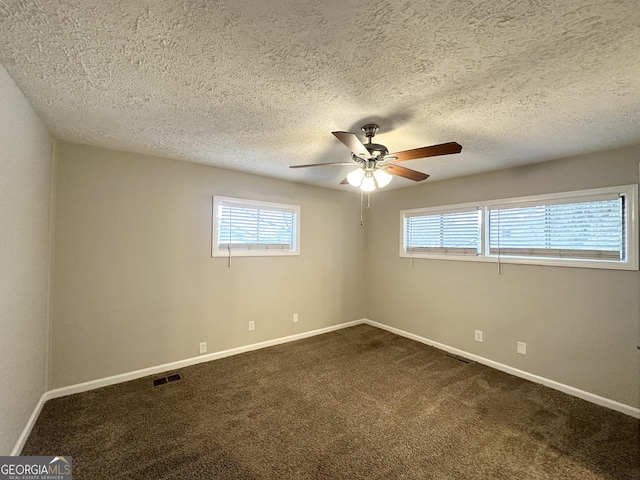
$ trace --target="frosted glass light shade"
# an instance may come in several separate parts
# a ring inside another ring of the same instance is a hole
[[[376,189],[375,182],[373,176],[370,172],[367,173],[369,174],[365,176],[360,186],[360,189],[365,192],[370,192]]]
[[[347,175],[347,180],[349,184],[355,187],[359,187],[361,185],[364,175],[365,177],[365,173],[362,168],[358,168]]]
[[[376,169],[373,174],[379,188],[382,188],[389,184],[393,177],[385,171],[381,169]]]

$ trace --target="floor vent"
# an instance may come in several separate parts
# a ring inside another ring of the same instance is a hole
[[[169,383],[177,381],[182,379],[181,375],[180,373],[176,373],[165,377],[158,378],[153,380],[153,387],[158,386]]]
[[[462,357],[459,357],[454,355],[446,354],[446,356],[453,359],[463,363],[468,364],[472,362]]]

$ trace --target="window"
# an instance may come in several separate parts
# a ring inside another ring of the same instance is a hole
[[[490,253],[493,255],[562,258],[581,258],[620,261],[625,259],[624,222],[624,196],[615,195],[610,198],[595,199],[574,203],[555,203],[535,206],[490,208]]]
[[[407,257],[483,261],[488,262],[519,263],[638,270],[638,242],[636,208],[637,202],[637,185],[630,185],[548,195],[524,197],[445,207],[406,210],[401,212],[401,242],[400,255]]]
[[[254,256],[299,255],[299,224],[300,206],[255,201],[214,196],[213,207],[213,241],[212,256]]]
[[[481,249],[480,234],[480,212],[478,208],[458,211],[447,211],[443,213],[428,213],[418,212],[405,214],[404,219],[404,251],[411,254],[426,253],[468,255],[478,255]]]

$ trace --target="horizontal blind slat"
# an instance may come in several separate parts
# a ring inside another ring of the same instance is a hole
[[[508,208],[492,208],[489,213],[490,253],[499,255],[571,258],[621,259],[623,252],[623,201],[619,196],[613,199],[592,201]]]
[[[295,210],[287,208],[253,206],[248,203],[224,201],[219,203],[218,230],[218,249],[244,250],[269,249],[293,249],[295,230]]]
[[[405,216],[404,225],[405,232],[404,239],[405,243],[404,248],[406,253],[433,253],[444,254],[475,255],[479,254],[480,240],[480,227],[479,212],[476,208],[472,210],[422,215],[416,214]]]

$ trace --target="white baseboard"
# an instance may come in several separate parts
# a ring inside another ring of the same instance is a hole
[[[46,391],[40,398],[29,419],[13,449],[10,454],[12,456],[19,456],[22,449],[28,438],[44,404],[46,400]]]
[[[392,327],[368,319],[364,319],[364,323],[396,334],[445,351],[474,361],[521,378],[540,384],[610,409],[626,414],[635,418],[640,418],[640,409],[585,391],[533,374],[514,368],[456,348]]]
[[[91,390],[148,376],[218,359],[251,351],[294,341],[314,336],[365,323],[365,319],[361,319],[315,330],[235,348],[190,358],[170,363],[160,365],[81,383],[48,391],[44,395],[45,401],[51,399]]]
[[[365,319],[361,319],[315,330],[280,338],[222,351],[169,363],[99,379],[47,391],[41,397],[13,449],[10,455],[15,456],[19,455],[37,419],[44,404],[48,400],[128,381],[146,376],[182,368],[193,365],[250,351],[277,345],[310,337],[365,323]]]
[[[448,352],[457,355],[464,357],[496,369],[546,386],[636,418],[640,418],[640,409],[627,405],[511,367],[417,335],[367,319],[361,319],[315,330],[204,355],[95,380],[47,391],[41,397],[11,453],[12,456],[19,455],[33,427],[44,404],[48,400],[95,389],[185,367],[251,351],[294,341],[365,323],[370,325]]]

